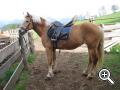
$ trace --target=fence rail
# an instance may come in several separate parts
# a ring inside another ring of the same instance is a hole
[[[23,68],[27,69],[27,59],[28,55],[32,52],[30,51],[34,51],[33,41],[31,40],[33,40],[30,32],[26,32],[28,33],[25,33],[21,35],[19,35],[19,39],[17,39],[13,42],[4,48],[0,50],[0,65],[1,63],[0,70],[0,78],[3,78],[5,74],[5,72],[9,70],[9,69],[16,61],[20,63],[18,65],[17,67],[12,75],[5,86],[4,86],[3,90],[13,90],[15,84],[19,77],[21,72],[22,72]]]
[[[103,30],[105,31],[104,33],[104,37],[105,41],[104,46],[104,50],[105,52],[109,52],[111,50],[109,49],[118,44],[120,44],[120,24],[114,24],[116,25],[103,26]],[[105,32],[107,31],[108,29],[108,32]]]
[[[16,81],[17,81],[19,77],[21,72],[22,72],[23,68],[24,68],[23,59],[22,59],[17,67],[9,80],[3,89],[4,90],[12,90],[14,86]]]
[[[16,41],[10,44],[4,48],[0,50],[0,63],[2,63],[4,59],[16,51],[20,48],[19,44],[19,40],[16,40]]]
[[[15,53],[2,65],[1,64],[0,71],[0,76],[1,78],[4,77],[5,72],[10,68],[10,67],[21,55],[20,49]]]

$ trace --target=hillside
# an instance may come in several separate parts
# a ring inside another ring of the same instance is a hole
[[[96,23],[101,24],[99,23],[109,24],[120,23],[120,11],[115,13],[114,13],[100,17],[96,18],[97,19],[102,19],[100,20],[96,20]]]
[[[21,24],[22,22],[22,20],[16,19],[12,20],[0,20],[0,27],[1,29],[5,27],[6,25],[13,24]]]
[[[19,27],[19,24],[6,24],[8,25],[4,25],[1,29],[1,30],[5,30],[14,29]]]
[[[120,23],[120,11],[115,13],[114,13],[107,15],[106,15],[99,17],[95,18],[95,20],[96,18],[95,23],[100,24],[111,24]],[[80,23],[88,21],[89,20],[84,20],[82,21],[77,21],[76,24],[80,24]]]

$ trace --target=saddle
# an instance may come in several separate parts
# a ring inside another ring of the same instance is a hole
[[[69,37],[69,33],[71,29],[72,24],[73,26],[73,21],[71,21],[65,25],[64,25],[58,21],[55,21],[55,23],[54,21],[48,30],[48,33],[47,34],[50,39],[53,43],[53,47],[57,49],[57,44],[59,40],[67,40]]]

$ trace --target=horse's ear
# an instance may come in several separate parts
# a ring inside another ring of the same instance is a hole
[[[30,15],[27,11],[27,16],[31,16]]]
[[[41,17],[40,16],[41,23],[45,23],[45,19]]]
[[[27,12],[27,16],[31,18],[33,17]]]

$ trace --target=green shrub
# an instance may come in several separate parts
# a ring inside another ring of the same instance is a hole
[[[18,82],[16,83],[15,88],[14,90],[26,90],[27,81],[30,75],[30,72],[25,70],[23,70],[21,74]],[[30,54],[28,57],[27,62],[30,64],[32,64],[35,60],[36,55],[34,54]]]
[[[12,75],[16,68],[18,64],[18,62],[16,62],[9,68],[10,69],[6,71],[4,77],[2,78],[0,78],[0,85],[3,86],[5,85]]]
[[[34,62],[35,58],[35,54],[30,54],[28,57],[28,63],[31,64]]]
[[[120,54],[120,44],[116,44],[118,45],[113,46],[110,50],[111,53],[116,53]]]
[[[6,25],[1,28],[2,30],[6,30],[15,29],[19,27],[19,24],[8,24]]]
[[[103,68],[109,69],[111,71],[113,76],[115,77],[119,75],[120,75],[120,55],[118,54],[108,53],[110,54],[105,54],[105,55],[104,61]]]

